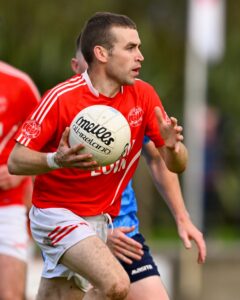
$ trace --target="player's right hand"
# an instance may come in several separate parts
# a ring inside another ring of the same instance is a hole
[[[97,168],[98,168],[98,166],[97,162],[93,160],[93,158],[92,154],[81,154],[80,152],[84,147],[85,146],[81,144],[71,147],[69,146],[68,139],[70,129],[67,127],[63,133],[57,150],[56,153],[55,158],[54,156],[55,161],[59,166],[69,168],[78,168],[86,170],[93,170]]]
[[[127,236],[126,233],[133,231],[135,227],[133,226],[131,227],[118,227],[108,231],[107,245],[115,256],[119,259],[128,264],[132,264],[133,260],[140,260],[143,255],[142,245],[133,239]]]

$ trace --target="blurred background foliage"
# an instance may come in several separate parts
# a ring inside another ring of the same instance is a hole
[[[152,83],[158,91],[168,113],[175,116],[183,123],[185,50],[187,18],[187,1],[169,0],[90,0],[86,1],[76,0],[44,0],[40,1],[32,0],[1,0],[0,5],[0,59],[5,61],[27,72],[33,79],[42,93],[56,84],[72,75],[70,67],[70,59],[74,55],[76,39],[85,21],[96,11],[109,11],[126,14],[136,22],[142,42],[142,49],[145,59],[141,74],[143,79]],[[226,236],[230,236],[230,231],[235,237],[239,237],[240,218],[240,206],[239,202],[240,188],[239,179],[240,137],[239,133],[240,125],[240,104],[238,91],[240,84],[240,20],[239,16],[240,2],[233,0],[227,0],[226,11],[226,50],[222,61],[209,67],[208,104],[217,108],[220,121],[217,132],[217,142],[214,147],[217,152],[212,156],[219,158],[212,168],[214,190],[206,201],[206,209],[208,214],[206,222],[208,231],[217,236],[227,231]],[[143,199],[145,206],[141,204],[139,208],[147,208],[142,215],[143,228],[158,232],[157,228],[168,228],[169,232],[175,230],[173,221],[155,190],[148,196],[153,200]],[[150,216],[150,222],[146,222],[146,210]],[[144,178],[146,170],[143,170],[142,177]],[[139,185],[135,182],[137,190]]]

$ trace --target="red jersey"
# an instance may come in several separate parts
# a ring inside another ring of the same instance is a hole
[[[120,111],[128,121],[131,131],[131,143],[125,156],[113,164],[98,169],[94,171],[87,171],[74,168],[62,168],[43,174],[36,176],[33,195],[33,204],[39,208],[59,207],[66,208],[81,216],[92,216],[103,213],[109,213],[112,217],[117,216],[120,208],[121,195],[137,166],[141,151],[144,135],[146,135],[155,143],[156,147],[160,147],[165,143],[160,135],[157,121],[155,117],[154,110],[156,106],[160,107],[166,116],[160,100],[153,88],[145,82],[137,79],[133,85],[123,86],[120,92],[115,97],[110,98],[98,93],[91,83],[86,71],[83,75],[76,75],[47,92],[40,104],[23,126],[17,137],[18,142],[34,150],[45,152],[54,152],[57,148],[63,132],[73,119],[78,112],[89,106],[99,104],[111,106]]]
[[[21,71],[1,61],[0,62],[0,165],[4,165],[7,164],[7,159],[15,143],[13,136],[14,136],[18,129],[22,124],[30,113],[40,100],[40,95],[35,85],[28,75]],[[14,189],[4,191],[0,189],[0,206],[14,204],[23,204],[25,188],[28,181],[27,179]]]

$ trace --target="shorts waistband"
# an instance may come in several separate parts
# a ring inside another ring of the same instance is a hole
[[[95,221],[100,222],[98,221],[102,222],[101,221],[108,223],[108,224],[112,222],[111,219],[110,215],[108,214],[101,214],[99,215],[87,217],[82,217],[85,219],[88,221],[88,220],[91,221]]]

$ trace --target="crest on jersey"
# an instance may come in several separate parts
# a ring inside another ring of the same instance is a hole
[[[135,107],[131,109],[128,115],[128,121],[130,126],[133,127],[137,127],[141,125],[143,119],[143,115],[144,113],[142,108],[140,107]]]
[[[40,124],[33,120],[27,120],[23,125],[22,129],[22,133],[25,138],[29,138],[31,139],[35,138],[40,134],[41,128]]]

